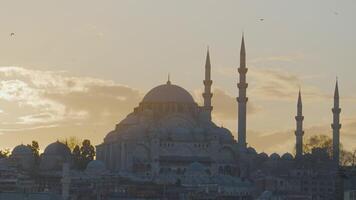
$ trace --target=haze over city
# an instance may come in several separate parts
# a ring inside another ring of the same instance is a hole
[[[139,104],[145,94],[153,87],[166,83],[168,73],[172,83],[182,86],[189,91],[200,105],[203,101],[202,96],[206,50],[209,45],[212,68],[213,120],[219,125],[228,128],[237,139],[237,90],[240,43],[243,32],[245,37],[248,73],[247,78],[248,87],[247,128],[248,145],[266,153],[293,151],[295,139],[295,120],[298,89],[302,90],[305,137],[317,134],[331,135],[333,96],[336,77],[338,76],[341,107],[341,142],[346,149],[354,149],[356,141],[356,110],[355,75],[356,29],[354,25],[356,3],[352,1],[281,1],[157,1],[153,3],[146,1],[40,1],[3,1],[0,10],[0,149],[12,148],[21,143],[27,144],[36,139],[42,148],[56,140],[74,136],[91,140],[93,144],[100,144],[107,133]]]

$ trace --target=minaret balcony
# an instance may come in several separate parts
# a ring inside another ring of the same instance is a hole
[[[303,121],[304,120],[304,116],[295,116],[295,119],[298,121]]]
[[[341,129],[341,126],[343,125],[339,124],[331,124],[332,129],[338,129],[336,130]]]
[[[204,80],[203,82],[205,86],[211,86],[213,82],[212,80]]]
[[[239,67],[241,68],[238,68],[238,72],[241,73],[246,74],[248,70],[249,69],[244,67],[244,68]]]
[[[244,97],[238,97],[236,98],[237,102],[242,103],[246,103],[248,101],[248,97],[242,98]]]
[[[304,135],[304,131],[295,131],[295,135],[298,136],[303,136]]]
[[[332,108],[332,112],[335,114],[339,114],[341,112],[341,108]]]
[[[237,87],[240,89],[246,89],[248,87],[248,83],[245,83],[241,82],[237,84]]]
[[[213,94],[211,93],[204,93],[201,95],[205,98],[212,98]]]

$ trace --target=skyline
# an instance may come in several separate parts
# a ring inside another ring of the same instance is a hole
[[[217,123],[231,129],[236,139],[237,109],[237,74],[241,33],[243,28],[245,36],[248,73],[246,78],[249,85],[247,92],[248,100],[247,140],[259,151],[271,152],[292,152],[294,140],[295,120],[298,91],[299,85],[302,90],[305,137],[315,134],[325,134],[331,136],[332,111],[332,99],[335,77],[339,76],[339,82],[342,113],[341,141],[347,149],[353,149],[356,138],[356,115],[355,110],[356,96],[352,86],[356,85],[353,75],[353,53],[356,52],[355,28],[347,25],[355,14],[351,12],[356,6],[353,2],[339,4],[337,11],[324,11],[314,14],[315,18],[307,20],[316,3],[312,4],[298,20],[286,7],[286,21],[280,21],[270,7],[279,2],[283,7],[287,4],[280,1],[273,1],[267,8],[262,15],[247,13],[240,7],[256,5],[244,2],[217,4],[213,1],[208,1],[207,8],[226,11],[205,19],[209,12],[198,12],[196,2],[189,8],[187,17],[181,14],[185,2],[176,4],[175,12],[171,13],[168,4],[160,3],[168,9],[143,12],[145,8],[155,9],[146,3],[128,2],[118,4],[125,4],[127,9],[124,14],[117,13],[110,9],[105,13],[93,3],[88,3],[90,9],[79,16],[73,15],[80,4],[74,3],[72,10],[67,11],[77,22],[57,25],[61,27],[69,27],[67,32],[60,32],[56,35],[51,34],[53,26],[49,26],[45,19],[40,19],[38,14],[32,13],[31,17],[39,21],[35,26],[45,25],[46,35],[34,29],[21,28],[24,23],[14,19],[14,24],[10,30],[15,32],[15,37],[8,37],[9,24],[0,31],[0,52],[3,57],[0,61],[1,90],[0,115],[1,123],[0,148],[12,147],[21,142],[29,143],[31,139],[38,138],[42,148],[54,140],[78,134],[79,138],[89,138],[95,144],[99,143],[109,130],[136,106],[143,96],[149,89],[166,81],[166,75],[170,73],[172,82],[189,90],[197,102],[201,105],[203,88],[205,54],[206,46],[210,45],[210,54],[212,66],[213,94],[213,118]],[[126,29],[146,17],[140,24],[148,27],[155,25],[144,32],[136,26]],[[227,19],[235,24],[234,28],[218,23]],[[56,12],[49,15],[49,20],[59,20],[60,15]],[[305,33],[315,22],[322,28]],[[131,18],[128,25],[122,16],[136,16],[139,12],[141,17]],[[80,22],[84,23],[84,29],[70,30]],[[95,18],[97,22],[88,25],[88,20],[82,19],[89,15],[91,20]],[[170,23],[159,17],[165,14],[169,15]],[[100,14],[97,19],[88,11],[95,11]],[[324,32],[331,22],[335,29]],[[223,34],[216,31],[213,25],[217,28],[225,28]],[[334,20],[323,25],[322,19]],[[173,30],[173,26],[180,27],[178,34]],[[122,31],[119,38],[114,37],[118,30]],[[226,8],[239,5],[236,11]],[[285,34],[278,34],[285,25]],[[107,1],[105,7],[116,3]],[[307,2],[303,2],[294,6],[301,7]],[[287,24],[290,19],[296,27]],[[332,1],[326,1],[327,5],[333,5]],[[262,17],[266,19],[261,23],[258,19]],[[190,27],[198,24],[202,27],[198,28]],[[121,23],[108,25],[117,20]],[[5,66],[21,66],[16,68],[3,67]],[[62,9],[67,3],[60,3]],[[7,3],[11,7],[17,3]],[[151,75],[141,71],[151,71]],[[36,46],[34,42],[39,42],[40,46]],[[305,29],[296,30],[299,26]],[[57,138],[62,133],[63,137]],[[123,9],[119,6],[114,8]]]

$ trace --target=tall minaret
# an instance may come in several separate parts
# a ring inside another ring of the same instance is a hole
[[[209,120],[211,120],[211,113],[213,108],[211,104],[211,100],[213,95],[211,92],[211,87],[212,83],[211,76],[211,65],[210,60],[209,49],[208,47],[207,51],[205,67],[205,79],[203,82],[205,87],[204,88],[204,92],[202,95],[204,99],[204,108],[206,112],[207,110]]]
[[[303,154],[303,137],[304,133],[303,128],[303,123],[304,117],[302,113],[302,106],[301,91],[299,90],[297,106],[297,115],[295,116],[296,124],[296,129],[295,133],[296,137],[296,158],[300,158]]]
[[[238,107],[238,144],[240,148],[246,148],[247,143],[246,142],[246,106],[248,99],[246,96],[246,88],[249,86],[246,82],[246,74],[248,70],[246,67],[246,56],[244,40],[244,36],[242,36],[242,40],[240,54],[240,67],[238,68],[239,76],[239,82],[237,86],[239,90],[239,96],[237,97]]]
[[[334,95],[334,107],[332,108],[333,116],[333,122],[331,126],[333,130],[333,159],[335,163],[335,164],[339,165],[339,158],[340,154],[339,150],[340,140],[340,130],[341,126],[340,121],[340,114],[341,110],[339,104],[339,97],[338,84],[338,80],[336,80],[335,90]]]

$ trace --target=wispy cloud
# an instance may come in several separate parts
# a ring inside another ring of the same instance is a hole
[[[89,77],[70,76],[67,72],[59,71],[44,71],[28,69],[20,67],[0,67],[0,109],[4,111],[0,115],[2,127],[1,131],[2,137],[6,137],[10,138],[18,133],[27,134],[35,134],[41,130],[50,129],[54,132],[58,130],[65,130],[68,132],[62,135],[73,135],[84,136],[80,131],[85,128],[96,129],[102,129],[100,135],[105,136],[105,130],[109,128],[113,128],[117,122],[131,112],[141,99],[141,95],[138,90],[106,80],[97,79]],[[34,140],[39,137],[33,137]],[[93,126],[100,126],[96,128]]]
[[[220,88],[215,88],[213,91],[212,103],[213,109],[213,113],[214,118],[219,119],[219,121],[224,120],[233,120],[237,118],[237,104],[236,97],[230,94],[224,90]],[[248,102],[247,107],[247,114],[249,115],[253,115],[263,110],[262,106],[255,105],[253,102]],[[201,96],[203,90],[199,89],[194,91],[194,95],[197,100],[199,104],[202,104],[203,100]]]
[[[283,100],[295,100],[298,88],[301,88],[303,93],[303,99],[309,100],[314,99],[312,100],[330,98],[331,94],[325,94],[316,87],[309,85],[305,85],[298,75],[285,71],[277,69],[258,69],[252,68],[250,71],[250,76],[254,82],[254,86],[250,90],[252,95],[258,98],[264,99]]]
[[[249,60],[249,63],[255,64],[258,63],[275,62],[293,62],[301,60],[305,58],[305,55],[301,53],[294,53],[296,54],[283,55],[279,55],[264,57],[254,58]]]

